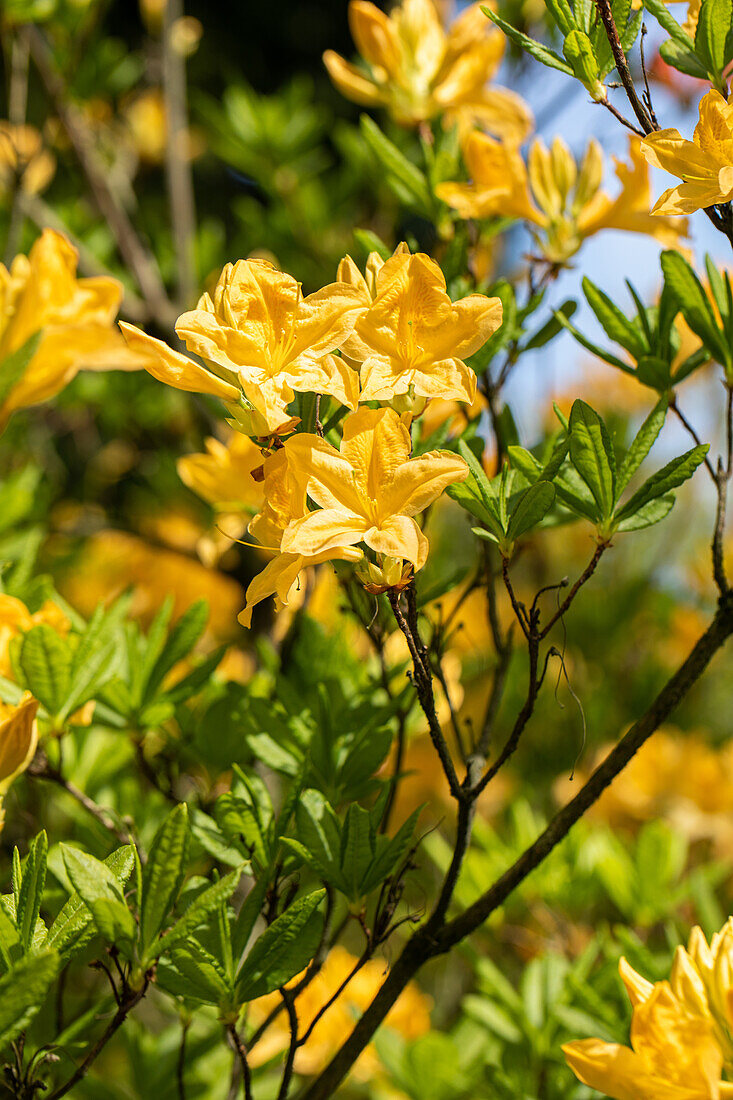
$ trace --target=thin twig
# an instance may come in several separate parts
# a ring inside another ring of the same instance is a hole
[[[598,543],[590,562],[570,590],[567,596],[549,622],[539,634],[540,640],[545,638],[557,621],[565,615],[580,589],[592,576],[603,554],[610,544],[604,541]]]
[[[8,105],[8,119],[11,126],[16,127],[22,126],[26,120],[28,89],[29,61],[29,52],[27,44],[18,34],[12,37]],[[23,176],[26,164],[22,163],[20,147],[13,151],[18,161],[14,175],[10,215],[4,255],[5,265],[9,266],[19,247],[23,228]]]
[[[144,246],[124,208],[111,189],[104,171],[98,160],[93,139],[80,113],[72,103],[65,82],[58,69],[52,53],[41,32],[34,26],[25,26],[22,32],[29,47],[31,56],[84,172],[96,205],[112,231],[121,255],[137,280],[140,289],[156,319],[163,328],[173,328],[177,312],[168,298],[154,255]]]
[[[175,44],[175,25],[184,15],[182,0],[167,0],[163,28],[163,85],[167,124],[166,147],[166,167],[174,246],[176,257],[179,305],[181,311],[190,305],[197,286],[195,257],[196,223],[192,168],[189,144],[185,55]]]
[[[680,408],[674,395],[669,405],[697,446],[701,446],[702,442],[700,437],[692,424]],[[714,484],[718,484],[715,470],[707,454],[704,460],[704,464]]]
[[[185,1077],[186,1049],[186,1042],[188,1033],[191,1023],[191,1019],[184,1019],[181,1025],[181,1036],[177,1061],[176,1066],[176,1076],[179,1100],[186,1100]]]
[[[622,47],[612,12],[610,0],[595,0],[596,7],[604,26],[614,59],[615,66],[625,90],[630,104],[644,133],[648,134],[654,131],[655,127],[646,109],[637,95],[624,51]]]
[[[286,1100],[293,1074],[296,1053],[300,1044],[298,1037],[298,1020],[295,1008],[295,999],[292,994],[286,987],[282,987],[279,992],[288,1017],[290,1040],[277,1100]]]
[[[252,1100],[252,1088],[251,1073],[248,1061],[246,1047],[237,1030],[236,1025],[234,1023],[227,1025],[227,1031],[239,1063],[243,1083],[245,1100]]]
[[[59,1100],[87,1076],[95,1060],[112,1037],[122,1025],[131,1011],[142,999],[146,993],[148,984],[147,979],[142,988],[136,991],[127,990],[122,992],[117,1010],[104,1032],[66,1083],[52,1093],[47,1100]]]
[[[132,839],[130,833],[125,829],[117,825],[111,814],[49,764],[42,750],[39,750],[27,773],[33,777],[52,782],[63,789],[106,829],[116,837],[121,844],[130,844]]]
[[[406,639],[413,663],[413,680],[419,702],[427,719],[430,736],[438,754],[452,795],[458,799],[463,797],[461,787],[436,714],[431,672],[424,654],[424,648],[418,636],[416,637],[411,626],[401,608],[399,596],[394,590],[390,588],[388,596],[396,622]]]
[[[606,108],[623,126],[639,137],[646,137],[645,132],[635,125],[628,119],[611,103],[609,99],[603,100],[596,100],[595,103]]]

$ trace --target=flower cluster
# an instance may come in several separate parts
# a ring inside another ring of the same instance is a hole
[[[352,36],[366,68],[358,68],[330,49],[324,55],[324,62],[335,85],[344,96],[364,106],[384,106],[399,124],[410,127],[446,113],[448,120],[482,125],[490,132],[515,142],[524,140],[532,126],[532,114],[523,99],[507,89],[487,86],[500,66],[505,46],[504,34],[493,28],[477,3],[471,5],[445,30],[433,0],[402,0],[389,17],[369,0],[351,0],[348,13]]]
[[[207,455],[192,456],[181,463],[182,478],[222,513],[241,513],[249,507],[259,507],[248,531],[273,558],[250,585],[240,621],[249,626],[253,606],[270,594],[283,607],[305,566],[329,560],[363,561],[360,575],[372,590],[400,586],[426,562],[428,543],[415,518],[450,485],[468,475],[463,460],[450,453],[433,451],[412,459],[411,424],[432,399],[472,403],[476,395],[477,377],[466,361],[502,324],[500,299],[474,294],[452,302],[440,267],[425,254],[413,254],[402,244],[386,262],[372,253],[363,275],[348,255],[339,265],[336,281],[305,297],[297,280],[263,260],[242,260],[226,266],[212,292],[179,318],[175,331],[198,361],[128,325],[120,325],[132,350],[148,358],[147,369],[157,378],[177,388],[217,396],[225,402],[232,426],[249,439],[228,449],[215,442]]]
[[[616,1100],[660,1100],[665,1097],[694,1097],[703,1100],[731,1100],[733,1086],[722,1078],[733,1069],[733,918],[708,943],[700,928],[693,929],[687,948],[677,947],[669,981],[651,983],[634,971],[624,958],[620,963],[620,973],[632,1005],[631,1048],[594,1039],[571,1042],[562,1047],[567,1062],[579,1079]]]

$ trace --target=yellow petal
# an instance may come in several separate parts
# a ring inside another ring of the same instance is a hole
[[[212,437],[206,440],[206,453],[184,456],[177,461],[177,469],[182,481],[193,491],[221,511],[233,512],[259,505],[263,495],[263,484],[252,477],[252,471],[261,467],[263,463],[263,455],[259,447],[247,437],[235,432],[227,446]]]
[[[352,546],[361,541],[369,524],[360,516],[336,508],[323,508],[292,522],[284,533],[281,546],[284,552],[308,555],[319,555],[338,548]]]
[[[253,578],[247,589],[245,606],[238,616],[238,620],[246,629],[250,627],[254,606],[271,595],[277,594],[280,605],[287,606],[288,596],[303,566],[302,558],[296,554],[280,554],[265,565],[263,570]]]
[[[648,1000],[655,986],[634,970],[623,956],[619,962],[619,973],[626,989],[630,1001],[633,1007]]]
[[[392,480],[398,470],[409,457],[411,444],[409,432],[400,418],[392,409],[384,408],[373,410],[363,406],[344,420],[341,453],[356,473],[356,484],[367,497],[376,500],[385,485]]]
[[[376,106],[385,102],[385,97],[379,88],[362,72],[334,51],[328,50],[323,53],[323,62],[333,83],[341,94],[352,101],[364,106]]]
[[[140,330],[124,322],[120,322],[120,327],[129,347],[134,351],[149,358],[145,368],[152,376],[167,384],[184,391],[211,394],[229,401],[238,401],[240,390],[202,367],[186,356],[171,349],[162,341],[149,336]]]
[[[349,24],[353,39],[359,53],[370,65],[378,66],[385,70],[387,75],[394,74],[400,65],[400,50],[393,22],[386,14],[367,0],[351,0],[348,10]]]
[[[17,706],[3,706],[0,718],[0,793],[4,795],[15,778],[28,767],[35,754],[38,738],[36,715],[39,704],[27,691]]]
[[[399,468],[380,498],[380,508],[391,514],[399,513],[414,517],[440,496],[447,486],[453,483],[462,481],[468,476],[468,468],[461,457],[445,452],[434,451],[409,460]]]
[[[288,440],[285,446],[285,452],[292,467],[304,480],[309,495],[321,508],[346,512],[357,515],[361,514],[364,508],[363,491],[349,459],[326,441],[310,434],[300,433]]]
[[[393,557],[400,557],[412,563],[416,571],[423,567],[427,558],[429,547],[428,541],[413,518],[402,515],[394,515],[385,518],[379,525],[368,528],[363,536],[364,542],[374,551]]]
[[[640,142],[641,153],[650,164],[685,179],[717,179],[718,165],[709,154],[702,151],[696,144],[681,137],[677,129],[668,128],[649,135]]]
[[[569,1067],[580,1081],[616,1100],[663,1100],[662,1092],[650,1093],[648,1084],[643,1077],[643,1068],[634,1052],[619,1044],[605,1042],[599,1039],[588,1039],[568,1043],[562,1046],[562,1051]]]

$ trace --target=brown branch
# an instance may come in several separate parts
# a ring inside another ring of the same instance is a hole
[[[166,169],[177,271],[179,305],[182,310],[190,305],[196,292],[197,282],[195,266],[196,218],[188,124],[185,56],[175,45],[175,25],[184,14],[182,0],[166,0],[163,34],[163,84],[167,124],[166,155]]]
[[[115,836],[121,844],[127,845],[133,841],[129,831],[118,826],[111,814],[49,764],[43,750],[39,750],[33,762],[27,771],[30,776],[52,782],[64,790],[107,830]]]
[[[558,812],[541,835],[495,883],[492,887],[461,915],[437,928],[427,922],[412,935],[375,997],[355,1026],[351,1034],[329,1064],[303,1094],[302,1100],[328,1100],[336,1091],[408,983],[428,959],[446,952],[477,929],[543,861],[621,771],[641,746],[668,717],[705,670],[711,659],[733,633],[733,598],[730,594],[721,600],[716,615],[685,661],[667,683],[644,714],[631,728],[591,776],[575,797]]]
[[[66,1083],[52,1093],[47,1100],[59,1100],[87,1076],[94,1062],[102,1050],[124,1022],[131,1011],[142,999],[145,995],[148,983],[147,978],[142,988],[136,991],[126,990],[121,993],[119,1005],[112,1019],[103,1033]]]
[[[610,0],[595,0],[596,6],[605,30],[613,56],[616,69],[626,92],[629,102],[644,133],[648,134],[654,131],[655,127],[646,109],[638,97],[613,17]]]
[[[609,99],[599,100],[593,101],[598,105],[603,106],[626,128],[639,137],[646,137],[645,132],[636,126],[629,120],[611,103]]]
[[[239,1064],[243,1083],[245,1100],[252,1100],[252,1088],[251,1073],[247,1056],[247,1050],[243,1041],[237,1031],[236,1025],[232,1023],[227,1025],[226,1029]]]
[[[413,664],[413,681],[420,705],[428,721],[429,734],[438,754],[453,797],[459,799],[464,797],[463,792],[436,713],[431,673],[419,635],[415,636],[412,628],[401,608],[398,593],[391,588],[388,592],[388,597],[395,619],[407,642]]]
[[[589,564],[570,590],[567,596],[550,621],[539,634],[539,640],[544,639],[558,620],[565,615],[580,589],[592,576],[604,552],[609,546],[609,542],[599,542]]]
[[[154,256],[145,248],[124,208],[119,202],[110,188],[103,168],[99,162],[92,137],[80,113],[71,102],[66,85],[57,67],[51,50],[37,27],[27,25],[22,31],[39,74],[74,150],[87,180],[96,205],[114,235],[120,254],[137,280],[140,289],[158,323],[164,328],[172,328],[176,318],[176,311],[167,296]]]

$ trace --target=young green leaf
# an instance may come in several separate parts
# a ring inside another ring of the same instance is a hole
[[[584,277],[582,283],[584,294],[590,306],[609,338],[626,349],[635,360],[649,352],[649,348],[638,328],[624,314],[607,295],[588,278]]]
[[[666,418],[668,406],[666,399],[661,399],[647,417],[635,437],[619,469],[617,483],[617,490],[619,494],[625,489],[631,478],[649,453],[663,426]]]
[[[78,893],[74,893],[66,902],[51,926],[47,935],[46,946],[55,948],[66,955],[81,948],[93,936],[92,914]],[[118,849],[105,859],[104,864],[113,875],[121,887],[126,884],[132,872],[134,861],[133,847],[128,845]]]
[[[507,540],[512,542],[535,526],[541,521],[552,506],[555,498],[555,488],[549,481],[541,480],[527,489],[511,513],[507,533]]]
[[[149,958],[161,956],[198,929],[220,905],[232,895],[241,877],[241,868],[229,873],[198,895],[185,912],[175,923],[172,928],[156,941],[148,953]]]
[[[615,520],[621,520],[634,515],[649,502],[665,495],[691,477],[697,468],[703,462],[709,448],[708,444],[696,446],[681,456],[673,460],[655,474],[651,476],[615,515]]]
[[[576,400],[572,407],[570,419],[570,454],[573,465],[591,492],[598,506],[600,518],[606,518],[611,515],[615,501],[615,459],[609,437],[603,421],[591,407],[581,400]]]
[[[24,637],[20,646],[19,662],[26,685],[31,692],[42,704],[51,715],[56,715],[60,710],[68,694],[72,654],[68,642],[61,638],[48,624],[40,624],[33,627]]]
[[[143,872],[142,887],[142,898],[140,906],[140,940],[142,952],[146,952],[160,932],[176,900],[185,876],[188,860],[189,834],[188,811],[185,803],[180,803],[170,813],[156,834]]]
[[[26,1029],[41,1007],[60,969],[60,957],[55,951],[45,950],[36,954],[26,956],[17,961],[0,980],[0,1047],[5,1047]]]
[[[558,70],[568,76],[574,76],[573,68],[557,54],[546,46],[524,34],[502,18],[488,7],[482,6],[481,11],[517,45],[537,60],[548,67]]]
[[[65,868],[72,886],[90,911],[98,932],[109,943],[118,944],[122,941],[134,941],[136,928],[132,914],[126,904],[120,881],[109,867],[94,857],[76,848],[62,844],[61,849]]]
[[[28,953],[32,946],[42,900],[46,877],[48,844],[46,834],[43,830],[34,839],[30,846],[24,867],[16,912],[16,921],[24,953]]]
[[[690,328],[701,339],[715,359],[725,367],[729,368],[731,361],[731,349],[727,347],[710,302],[696,274],[686,259],[678,252],[670,250],[662,253],[661,264],[666,283],[676,298],[678,306]]]
[[[265,930],[252,947],[240,969],[237,981],[237,997],[240,1002],[248,1002],[281,987],[310,962],[317,948],[322,928],[322,919],[317,911],[326,891],[321,889],[298,899]]]
[[[362,135],[370,151],[385,171],[389,179],[398,185],[402,197],[413,203],[417,209],[429,215],[433,206],[431,193],[424,175],[386,136],[374,121],[368,115],[361,115],[360,122]]]

